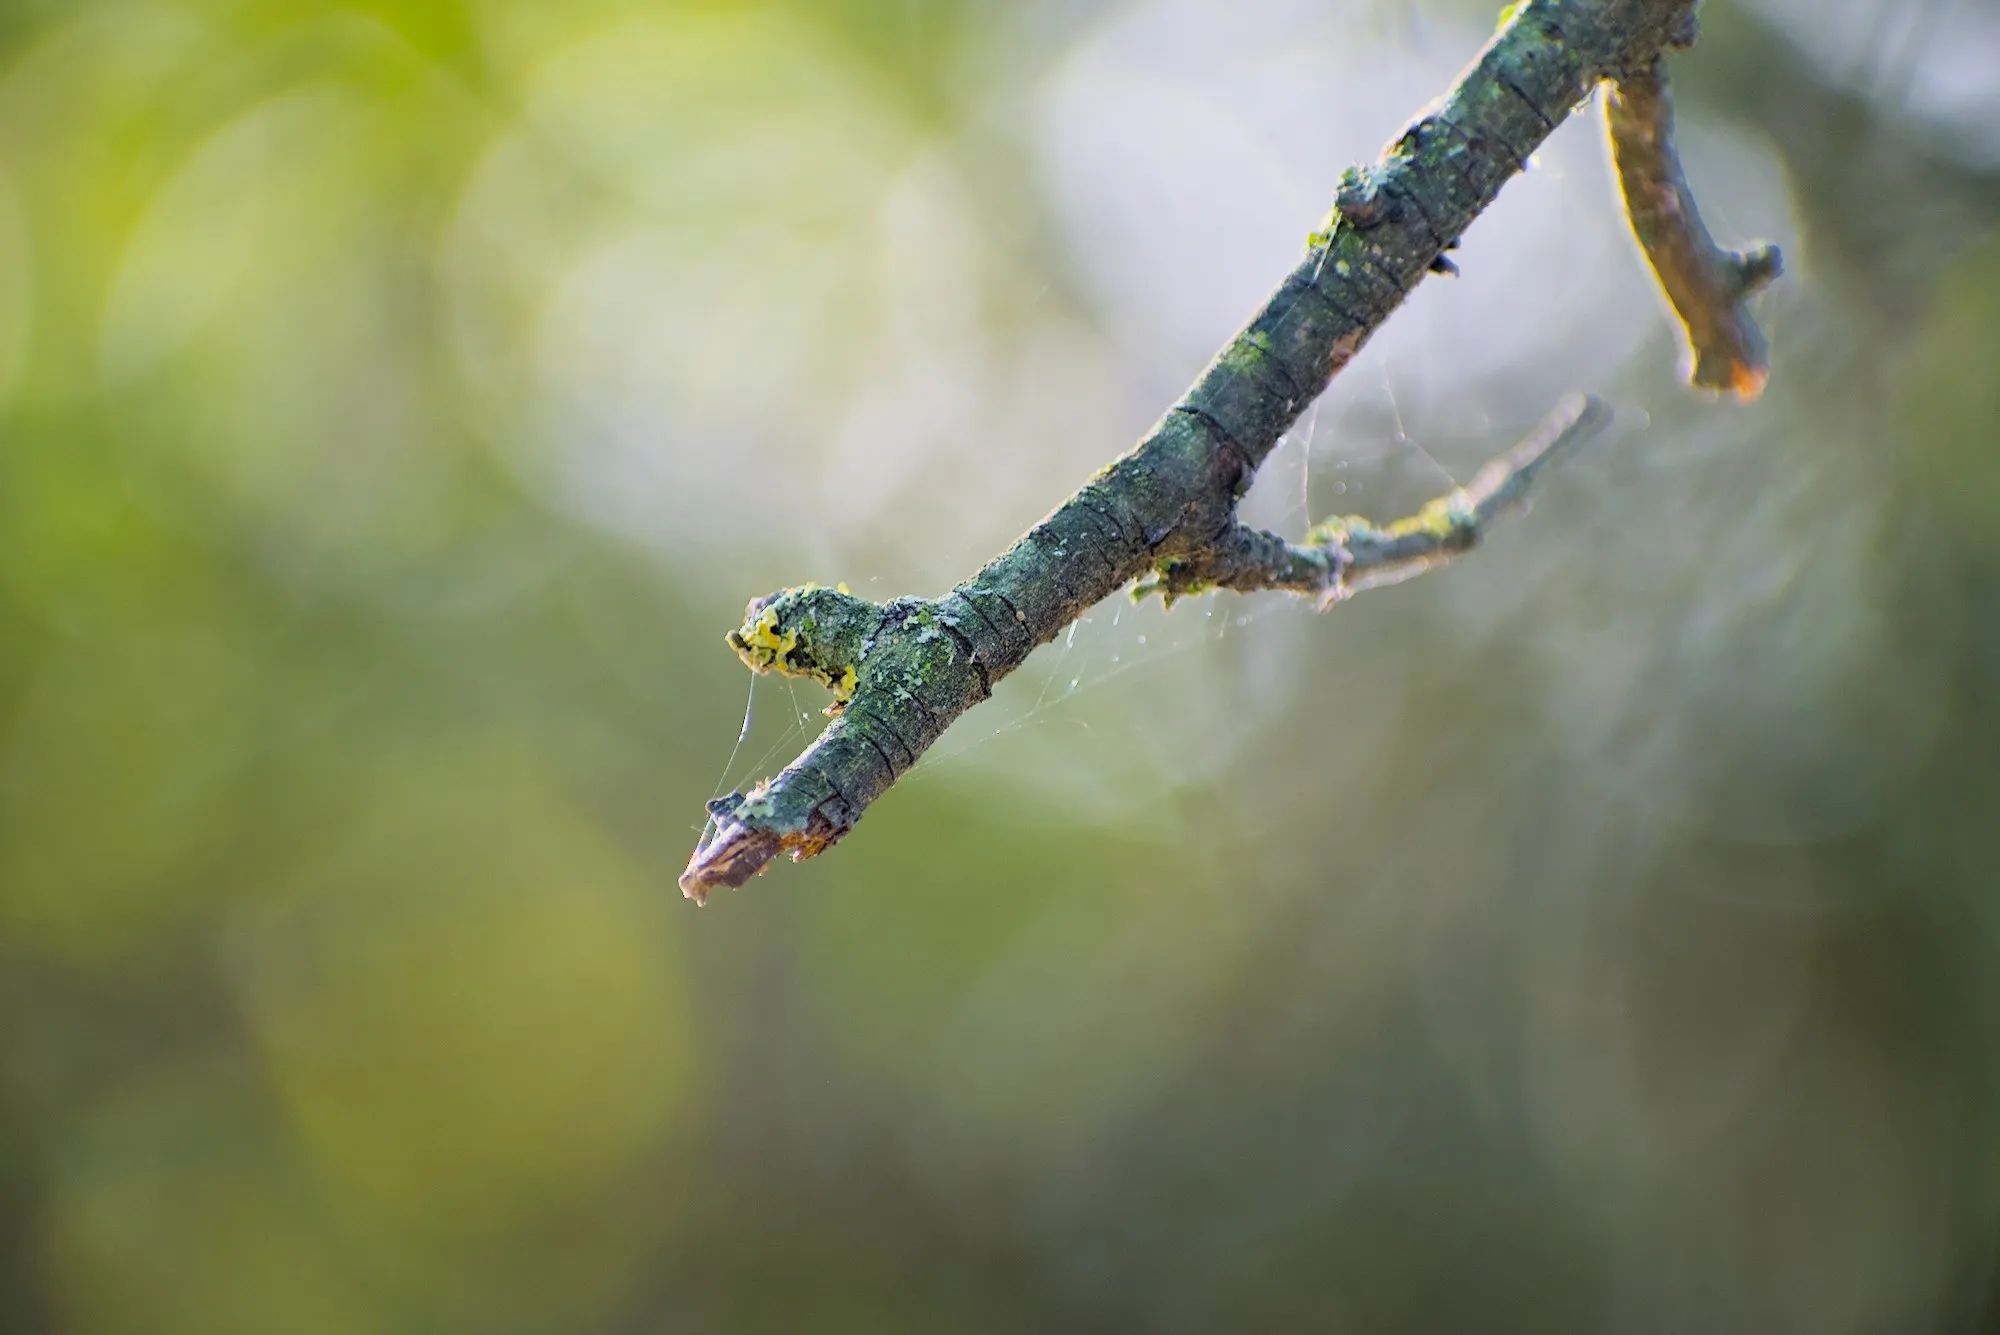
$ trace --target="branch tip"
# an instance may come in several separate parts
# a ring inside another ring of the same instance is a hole
[[[712,808],[708,824],[678,882],[685,897],[702,907],[711,892],[718,887],[738,888],[761,871],[782,849],[782,838],[774,832],[754,828]],[[711,806],[721,807],[728,798]]]

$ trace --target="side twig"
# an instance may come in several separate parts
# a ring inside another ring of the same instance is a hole
[[[840,590],[806,585],[753,601],[729,643],[753,670],[809,677],[834,689],[831,723],[800,757],[773,778],[709,804],[709,822],[680,882],[697,903],[717,887],[741,885],[782,852],[803,859],[832,845],[937,739],[948,725],[1095,603],[1133,581],[1169,600],[1205,587],[1288,590],[1314,595],[1322,607],[1360,590],[1410,577],[1474,545],[1494,518],[1518,505],[1545,466],[1592,432],[1607,416],[1595,399],[1572,398],[1514,450],[1414,516],[1379,528],[1355,516],[1326,522],[1295,544],[1237,523],[1237,503],[1275,443],[1420,280],[1451,268],[1443,256],[1553,129],[1606,80],[1642,89],[1666,50],[1691,40],[1694,0],[1531,0],[1519,6],[1444,98],[1422,113],[1372,165],[1345,174],[1331,211],[1298,266],[1146,436],[971,578],[937,599],[901,598],[881,605]],[[1700,224],[1677,172],[1664,113],[1653,123],[1662,179],[1674,182],[1673,207],[1633,218],[1643,244],[1713,250],[1705,232],[1678,234],[1666,215]]]
[[[1608,136],[1627,215],[1637,239],[1685,333],[1688,346],[1687,376],[1692,385],[1749,400],[1760,393],[1769,375],[1765,339],[1747,310],[1747,299],[1781,273],[1778,248],[1765,242],[1739,254],[1716,245],[1700,216],[1674,146],[1672,100],[1664,72],[1657,64],[1609,84],[1605,102]]]
[[[1218,588],[1241,592],[1276,590],[1316,595],[1320,609],[1363,591],[1402,582],[1476,546],[1494,521],[1520,506],[1545,466],[1597,432],[1611,418],[1609,407],[1593,396],[1569,395],[1524,441],[1484,466],[1471,482],[1431,501],[1413,515],[1379,527],[1360,516],[1342,516],[1317,524],[1298,545],[1273,534],[1236,524],[1199,553],[1162,562],[1133,588],[1135,599],[1158,592],[1169,606],[1181,597]]]

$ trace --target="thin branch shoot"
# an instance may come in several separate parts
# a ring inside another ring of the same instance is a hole
[[[1657,67],[1611,82],[1604,97],[1608,136],[1625,208],[1635,236],[1685,334],[1688,347],[1687,377],[1693,386],[1751,400],[1760,393],[1769,375],[1765,339],[1747,309],[1747,299],[1781,273],[1778,248],[1765,242],[1740,253],[1719,248],[1704,225],[1674,148],[1672,99],[1663,71]]]

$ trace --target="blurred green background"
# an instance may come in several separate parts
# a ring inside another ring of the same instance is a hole
[[[1398,513],[1472,470],[1573,386],[1611,397],[1621,423],[1475,557],[1321,617],[1282,598],[1103,607],[1010,680],[834,852],[695,911],[674,888],[707,798],[781,766],[818,724],[816,692],[747,679],[720,640],[747,598],[810,579],[880,596],[948,588],[1137,436],[1296,258],[1342,167],[1372,155],[1490,33],[1496,3],[1449,0],[803,0],[765,4],[496,0],[9,0],[0,11],[0,1329],[73,1332],[1210,1331],[1957,1331],[2000,1323],[2000,84],[2000,9],[1972,0],[1709,0],[1702,46],[1678,62],[1685,157],[1720,237],[1784,242],[1791,270],[1759,307],[1776,349],[1772,388],[1752,407],[1703,404],[1676,384],[1672,330],[1616,215],[1594,117],[1569,123],[1465,240],[1461,279],[1428,282],[1267,464],[1252,515],[1293,532],[1334,512]]]

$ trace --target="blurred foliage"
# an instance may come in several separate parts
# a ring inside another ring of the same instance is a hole
[[[1490,548],[1451,571],[1315,618],[1284,600],[1104,612],[1035,660],[833,854],[694,913],[673,890],[703,799],[789,757],[821,701],[745,682],[720,640],[744,598],[808,578],[935,592],[1023,527],[1134,435],[1290,261],[1341,168],[1437,90],[1491,25],[1493,4],[626,0],[17,0],[0,11],[0,1327],[78,1332],[846,1330],[1975,1330],[1999,1320],[2000,944],[2000,156],[1952,61],[2000,43],[1984,6],[1946,2],[1897,29],[1887,0],[1705,4],[1706,42],[1682,63],[1688,159],[1722,232],[1775,231],[1796,261],[1765,307],[1778,362],[1767,399],[1740,412],[1694,401],[1672,382],[1669,331],[1613,219],[1593,128],[1571,125],[1465,243],[1463,280],[1429,284],[1349,372],[1257,496],[1281,523],[1433,493],[1575,382],[1615,397],[1628,425]]]

